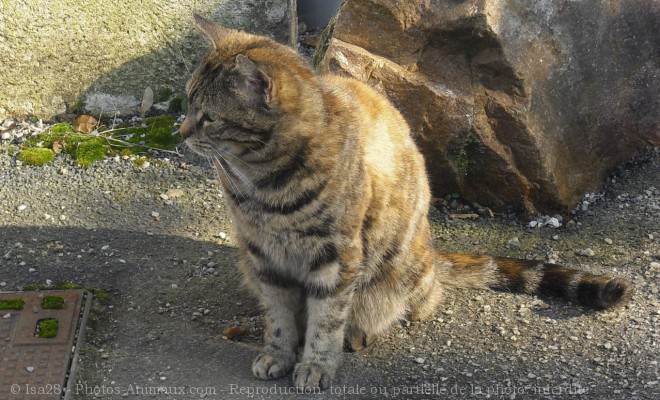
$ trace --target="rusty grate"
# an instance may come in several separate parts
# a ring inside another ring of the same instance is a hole
[[[68,398],[65,385],[73,383],[78,352],[82,341],[84,326],[91,303],[91,294],[82,290],[67,291],[0,292],[0,302],[18,299],[23,300],[23,307],[19,310],[10,309],[0,310],[0,399],[14,400],[31,399],[57,400]],[[58,323],[57,336],[50,338],[44,338],[36,336],[38,322],[55,319]],[[60,309],[46,309],[41,306],[44,296],[58,296],[64,299],[64,306]]]

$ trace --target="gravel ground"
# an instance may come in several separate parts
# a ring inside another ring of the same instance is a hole
[[[64,156],[43,167],[20,166],[15,159],[16,138],[0,141],[0,290],[18,290],[26,284],[65,281],[104,289],[110,296],[109,304],[96,301],[81,358],[76,398],[177,398],[293,398],[305,396],[240,393],[242,387],[288,387],[290,377],[269,384],[251,378],[248,368],[261,340],[261,323],[256,302],[238,282],[230,222],[212,170],[182,148],[183,156],[156,157],[142,167],[123,159],[107,159],[86,170],[77,167]],[[516,257],[547,259],[592,271],[623,275],[632,281],[637,291],[630,305],[616,311],[597,313],[560,301],[505,293],[466,291],[451,293],[434,320],[422,323],[403,322],[373,346],[358,354],[348,354],[333,390],[313,398],[545,398],[656,399],[660,393],[658,279],[660,275],[660,150],[655,149],[614,171],[604,192],[589,195],[573,214],[562,215],[540,228],[504,215],[474,219],[449,219],[450,207],[432,208],[432,220],[438,246],[446,251],[477,252]],[[138,385],[216,387],[221,393],[140,396],[136,391]],[[229,341],[222,331],[231,326],[245,327],[248,333]],[[457,198],[452,205],[462,207]]]

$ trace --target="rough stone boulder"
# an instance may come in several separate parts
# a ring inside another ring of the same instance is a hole
[[[386,93],[407,119],[418,143],[425,154],[435,196],[458,192],[465,198],[501,211],[508,210],[526,213],[563,211],[573,207],[586,192],[597,190],[604,182],[607,172],[618,162],[628,159],[645,147],[660,145],[659,117],[660,113],[660,3],[656,0],[615,0],[606,2],[555,0],[476,0],[454,1],[406,0],[347,0],[338,13],[332,35],[321,69],[359,78]]]

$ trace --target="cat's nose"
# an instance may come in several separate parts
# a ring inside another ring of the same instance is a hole
[[[183,122],[179,129],[179,131],[183,138],[186,139],[192,135],[192,125],[190,116],[186,116],[186,117]]]

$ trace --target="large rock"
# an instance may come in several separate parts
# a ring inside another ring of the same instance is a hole
[[[73,1],[31,0],[2,0],[0,6],[0,120],[10,114],[32,114],[47,118],[83,101],[90,108],[103,109],[105,114],[138,107],[145,87],[150,86],[158,95],[159,89],[180,90],[207,44],[195,29],[192,17],[193,11],[236,28],[272,36],[285,43],[289,34],[289,0],[201,0],[193,2],[164,0],[142,1],[119,1],[95,0]]]
[[[432,2],[428,0],[348,0],[339,11],[322,69],[349,75],[369,83],[388,95],[410,123],[415,138],[425,154],[434,192],[438,196],[458,191],[465,198],[497,209],[531,213],[562,211],[572,207],[586,192],[598,189],[615,163],[628,159],[645,147],[660,145],[659,115],[660,71],[660,3],[656,0],[615,0],[606,2],[555,0],[475,0]]]

